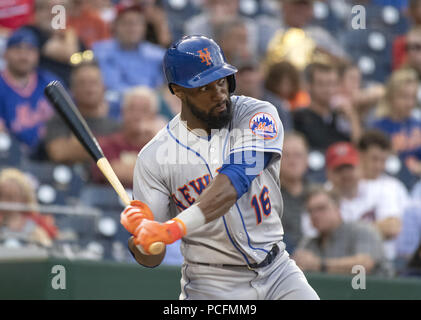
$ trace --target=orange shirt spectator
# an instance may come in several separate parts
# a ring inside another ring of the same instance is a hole
[[[272,64],[268,69],[264,81],[264,88],[277,96],[281,99],[288,102],[290,111],[294,111],[296,109],[309,106],[311,102],[310,96],[302,87],[299,70],[291,63],[287,61],[283,61]]]
[[[290,105],[290,111],[293,111],[297,109],[309,106],[311,104],[311,100],[310,96],[306,91],[302,90],[301,90],[297,92],[293,98],[288,100]]]
[[[76,5],[72,8],[67,21],[67,26],[73,28],[76,32],[86,47],[90,49],[94,42],[110,38],[110,33],[109,26],[103,21],[98,13],[93,9],[87,6],[80,4],[81,5]]]

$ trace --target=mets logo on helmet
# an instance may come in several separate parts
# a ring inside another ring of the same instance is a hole
[[[201,50],[196,51],[199,53],[199,57],[201,58],[201,62],[204,63],[209,66],[209,64],[210,66],[212,61],[210,53],[208,50],[208,48],[205,48]]]
[[[250,128],[253,133],[257,136],[262,137],[265,139],[273,139],[277,137],[278,132],[275,120],[274,119],[271,114],[261,112],[256,114],[255,114],[251,119],[249,123]]]

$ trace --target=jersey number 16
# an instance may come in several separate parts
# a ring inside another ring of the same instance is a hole
[[[262,211],[265,216],[269,216],[271,213],[271,204],[269,196],[269,192],[268,187],[264,186],[261,191],[259,197],[256,195],[253,196],[251,202],[251,206],[254,208],[256,216],[256,221],[259,225],[262,221]]]

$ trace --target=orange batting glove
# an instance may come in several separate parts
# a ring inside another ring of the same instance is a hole
[[[120,216],[120,221],[126,230],[132,234],[136,234],[136,230],[144,219],[154,220],[153,214],[149,207],[144,203],[138,200],[131,201],[129,206],[126,207]]]
[[[144,250],[148,253],[150,253],[149,250],[150,245],[156,242],[162,242],[166,244],[170,244],[182,238],[186,233],[186,229],[183,222],[176,218],[175,218],[164,223],[160,223],[156,221],[152,221],[146,219],[142,221],[136,232],[134,242],[137,245],[141,245]]]

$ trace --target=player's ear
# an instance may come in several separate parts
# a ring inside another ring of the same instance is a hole
[[[185,97],[185,93],[182,87],[175,84],[171,84],[171,88],[174,94],[175,95],[181,100],[183,101]]]

